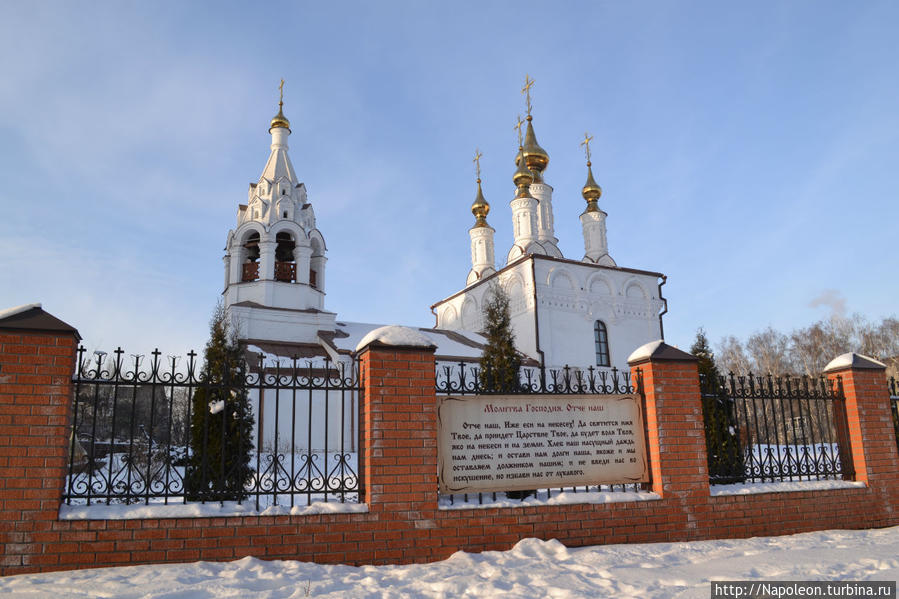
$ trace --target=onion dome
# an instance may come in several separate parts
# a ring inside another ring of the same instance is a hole
[[[527,166],[527,159],[521,160],[523,154],[523,150],[520,146],[519,152],[515,161],[518,167],[513,176],[513,182],[518,188],[518,193],[515,197],[528,197],[528,188],[530,184],[534,182],[536,178],[533,172]]]
[[[527,115],[527,126],[522,153],[528,168],[535,174],[535,181],[540,181],[540,176],[547,166],[549,161],[549,156],[543,148],[537,142],[532,123],[532,115]]]
[[[488,225],[486,217],[490,209],[489,203],[485,199],[482,192],[481,184],[481,180],[479,177],[477,180],[478,189],[476,198],[471,207],[472,214],[476,217],[475,227],[487,227]]]
[[[283,101],[279,101],[279,110],[277,114],[271,120],[270,124],[269,133],[273,129],[278,127],[285,128],[290,132],[290,124],[288,120],[283,113]]]
[[[594,212],[599,211],[597,200],[601,197],[602,191],[601,187],[596,182],[593,175],[590,161],[587,162],[588,172],[587,180],[582,189],[582,195],[587,202],[587,212]]]

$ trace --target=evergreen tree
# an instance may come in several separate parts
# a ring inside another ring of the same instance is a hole
[[[253,448],[252,431],[254,422],[245,381],[247,366],[235,334],[228,327],[223,306],[219,303],[210,322],[210,338],[205,347],[203,368],[200,374],[200,383],[191,400],[190,453],[185,472],[185,492],[188,499],[213,501],[240,500],[247,498],[246,486],[253,474],[250,463]]]
[[[696,339],[690,349],[690,353],[698,359],[698,368],[702,385],[702,404],[707,452],[707,462],[709,473],[721,482],[742,482],[745,478],[743,453],[741,447],[733,402],[728,396],[720,381],[720,374],[715,363],[715,359],[704,331],[701,327],[697,332]]]
[[[512,392],[520,388],[519,373],[521,365],[521,358],[514,345],[514,335],[511,329],[511,319],[508,296],[499,284],[494,281],[487,292],[483,311],[484,327],[483,335],[488,339],[480,361],[480,385],[482,391],[493,392]],[[507,497],[513,499],[524,499],[530,495],[537,494],[535,490],[506,491]]]
[[[511,320],[508,297],[498,283],[493,282],[488,290],[483,310],[484,328],[483,334],[488,339],[480,361],[480,384],[483,391],[510,392],[519,389],[519,372],[521,365],[521,358],[514,346],[514,335],[511,329]]]

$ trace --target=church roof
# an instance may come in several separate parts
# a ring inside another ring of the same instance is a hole
[[[425,328],[416,328],[436,346],[435,356],[438,361],[470,361],[480,359],[486,340],[483,336],[478,333]],[[381,324],[347,322],[337,322],[337,329],[332,342],[342,354],[353,351],[366,334],[385,325]]]
[[[350,322],[341,321],[336,323],[336,331],[319,331],[320,343],[293,343],[252,339],[246,340],[245,354],[252,369],[258,369],[260,354],[265,364],[290,361],[296,356],[304,365],[307,360],[328,356],[353,354],[360,341],[370,332],[385,325],[382,324]],[[412,327],[426,337],[436,348],[435,357],[438,362],[477,361],[482,355],[486,340],[482,335],[474,332]]]
[[[298,182],[295,172],[287,152],[286,146],[273,146],[271,153],[259,179],[266,179],[272,181],[276,181],[283,177],[295,184]]]

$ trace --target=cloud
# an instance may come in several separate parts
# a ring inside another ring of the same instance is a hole
[[[845,316],[847,310],[846,305],[846,299],[840,291],[833,289],[825,289],[817,296],[809,302],[808,307],[813,308],[824,306],[830,308],[832,317],[841,318]]]

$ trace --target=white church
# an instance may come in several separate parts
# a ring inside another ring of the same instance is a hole
[[[585,139],[587,154],[587,180],[581,192],[587,205],[580,216],[586,254],[579,260],[564,257],[554,236],[553,189],[544,179],[550,156],[538,144],[532,121],[529,90],[531,82],[526,82],[528,113],[525,132],[515,157],[514,190],[510,204],[515,236],[503,267],[495,265],[494,229],[486,221],[490,208],[482,193],[480,177],[472,211],[476,221],[470,230],[472,267],[463,289],[431,306],[438,319],[434,328],[418,328],[435,346],[438,361],[478,361],[483,347],[481,305],[492,282],[500,284],[509,296],[517,348],[529,364],[553,368],[565,366],[627,368],[626,358],[636,347],[663,338],[662,319],[667,304],[660,291],[666,276],[655,272],[619,267],[609,253],[606,235],[606,214],[598,205],[602,190],[594,179],[589,158],[589,138]],[[283,96],[277,113],[270,123],[271,151],[258,181],[249,185],[247,203],[238,205],[236,228],[228,232],[225,257],[224,305],[229,322],[249,349],[278,359],[327,357],[335,361],[347,362],[361,339],[381,324],[343,322],[325,307],[327,247],[302,182],[298,179],[288,154],[289,121],[283,113]]]

